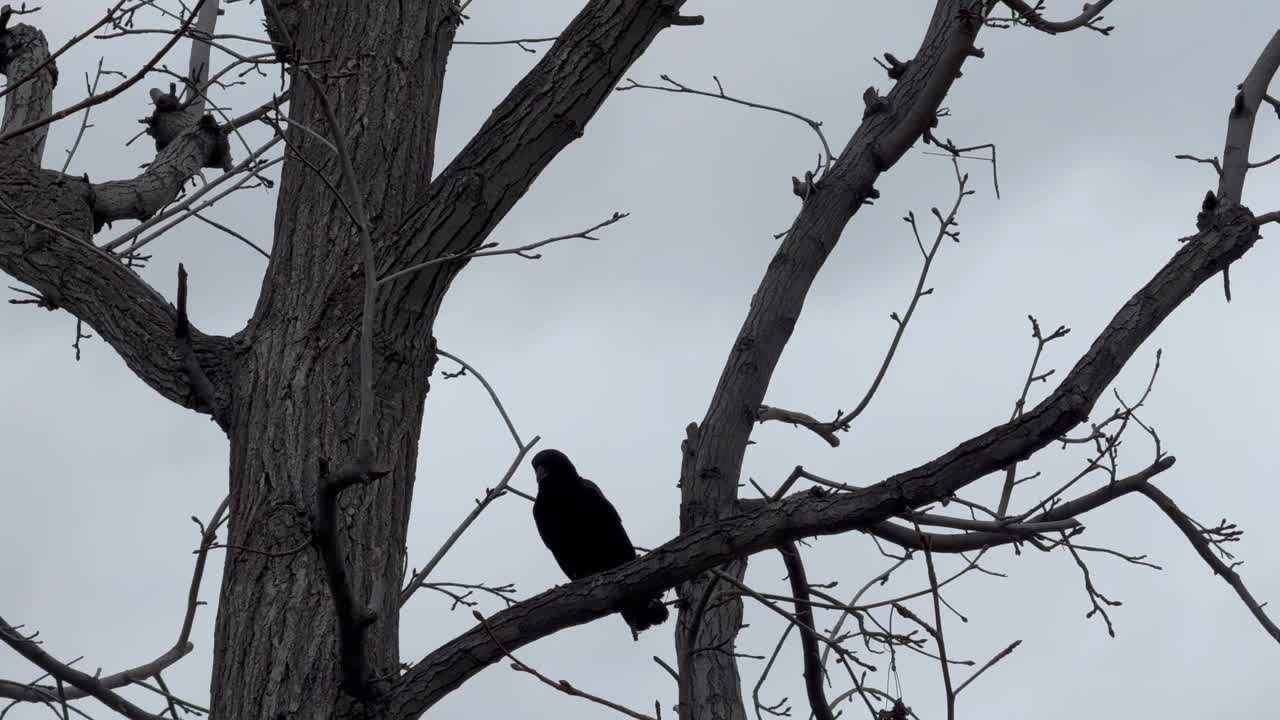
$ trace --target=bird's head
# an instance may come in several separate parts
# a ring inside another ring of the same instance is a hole
[[[532,459],[531,464],[535,472],[536,478],[539,483],[550,476],[558,475],[576,478],[577,474],[576,468],[563,452],[553,449],[548,449],[538,452]]]

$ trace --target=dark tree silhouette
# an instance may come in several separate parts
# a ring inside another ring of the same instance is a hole
[[[834,446],[874,395],[912,315],[939,244],[951,238],[968,179],[955,164],[959,193],[949,213],[935,209],[932,244],[909,215],[924,261],[920,282],[872,387],[855,409],[823,422],[806,413],[764,405],[767,390],[815,279],[852,218],[879,195],[875,183],[918,143],[958,158],[990,146],[962,147],[937,136],[943,102],[971,61],[985,56],[974,41],[993,28],[1025,26],[1047,33],[1110,31],[1099,16],[1110,0],[1091,3],[1074,19],[1052,22],[1023,0],[937,0],[918,50],[906,61],[885,53],[889,91],[866,88],[856,131],[835,149],[819,123],[796,113],[679,83],[621,85],[703,95],[800,119],[822,139],[820,165],[793,183],[801,207],[763,274],[702,421],[688,424],[680,469],[680,533],[638,559],[621,549],[625,534],[612,518],[593,532],[616,537],[582,565],[547,538],[572,581],[512,604],[420,658],[401,657],[400,608],[479,513],[501,495],[537,439],[526,442],[507,421],[519,450],[509,470],[424,568],[405,581],[405,543],[425,401],[439,356],[432,329],[453,281],[475,256],[532,251],[568,237],[584,237],[624,217],[620,213],[587,230],[516,248],[495,248],[489,236],[559,154],[576,139],[657,36],[703,22],[681,12],[686,0],[588,0],[558,36],[509,41],[543,54],[442,171],[434,165],[442,83],[466,4],[456,1],[262,0],[266,37],[250,38],[251,53],[215,32],[219,1],[120,0],[73,42],[98,34],[142,35],[138,17],[169,24],[159,53],[123,77],[101,73],[85,101],[54,111],[58,52],[9,5],[0,14],[0,68],[8,77],[0,139],[0,269],[25,285],[17,302],[70,313],[110,345],[142,382],[170,401],[212,418],[225,433],[229,450],[228,498],[205,524],[181,634],[173,647],[140,667],[96,675],[77,670],[13,621],[0,620],[0,639],[45,674],[38,681],[0,681],[0,698],[49,705],[66,717],[78,698],[92,697],[134,720],[199,708],[165,691],[162,672],[192,649],[191,628],[205,562],[214,547],[226,550],[214,643],[210,712],[213,718],[417,718],[481,670],[505,658],[564,692],[642,715],[537,673],[513,657],[521,647],[571,626],[622,612],[637,629],[657,618],[640,616],[634,602],[675,588],[681,602],[674,629],[680,718],[747,718],[735,641],[742,624],[742,597],[762,602],[802,637],[808,708],[821,719],[833,715],[821,674],[848,668],[851,698],[884,703],[882,717],[906,717],[905,701],[865,685],[855,644],[839,627],[851,618],[865,647],[938,656],[950,715],[963,687],[1016,647],[1016,642],[964,680],[950,676],[936,556],[1016,544],[1069,553],[1083,570],[1090,601],[1103,619],[1111,602],[1094,587],[1075,536],[1084,514],[1127,494],[1140,493],[1167,515],[1277,642],[1280,632],[1219,552],[1239,531],[1197,524],[1152,482],[1175,462],[1160,446],[1143,469],[1126,476],[1112,462],[1122,434],[1150,430],[1138,416],[1144,398],[1078,430],[1143,342],[1208,279],[1226,276],[1280,212],[1256,213],[1240,203],[1255,120],[1263,108],[1280,106],[1267,89],[1280,64],[1280,31],[1262,50],[1230,107],[1216,191],[1169,260],[1138,288],[1043,400],[1031,407],[1025,389],[1012,417],[931,460],[860,488],[797,469],[781,486],[756,498],[741,498],[743,456],[757,422],[785,421],[812,431]],[[255,309],[242,330],[228,337],[204,333],[187,318],[185,270],[173,305],[134,272],[146,244],[276,163],[283,164],[268,266]],[[861,531],[927,567],[933,617],[891,604],[928,637],[879,629],[875,615],[806,581],[797,540]],[[137,176],[99,181],[46,168],[43,153],[48,127],[155,78],[181,87],[155,88],[146,131],[155,141],[155,158]],[[1022,513],[1011,510],[1019,463],[1058,441],[1098,450],[1089,466],[1108,475],[1101,487],[1047,492]],[[208,98],[239,71],[278,64],[286,89],[232,116]],[[792,576],[788,595],[765,593],[742,582],[748,557],[782,551]],[[956,494],[993,473],[1004,481],[1000,506],[989,509]],[[242,152],[231,140],[240,129],[259,122],[275,130],[269,142]],[[161,63],[168,50],[191,40],[190,71],[177,77]],[[120,692],[141,683],[155,691],[149,711]],[[839,613],[834,632],[815,626],[814,609]],[[503,588],[436,585],[443,592],[504,593]],[[1033,320],[1037,353],[1066,329],[1044,334]],[[204,169],[217,169],[208,184],[182,193]],[[211,47],[232,58],[224,68],[210,67]],[[108,240],[111,222],[141,221]],[[1026,386],[1049,376],[1033,364]]]

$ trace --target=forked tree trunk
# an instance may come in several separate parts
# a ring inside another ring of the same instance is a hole
[[[230,434],[230,536],[218,611],[211,707],[218,720],[330,717],[341,694],[334,609],[318,554],[310,543],[317,482],[322,462],[334,470],[354,458],[359,397],[357,356],[361,314],[360,277],[363,272],[353,223],[334,193],[303,162],[286,162],[279,192],[272,257],[258,308],[246,332],[252,340],[236,363]],[[293,38],[300,60],[327,59],[311,68],[323,81],[347,141],[375,232],[396,225],[430,183],[441,86],[456,15],[450,2],[372,3],[327,3],[323,15],[282,1],[271,34]],[[424,307],[415,333],[375,334],[375,445],[378,463],[392,468],[391,474],[367,486],[351,488],[341,496],[337,523],[339,540],[358,600],[373,600],[379,619],[368,629],[368,662],[373,671],[392,677],[398,672],[398,593],[404,574],[405,540],[424,403],[435,355],[430,330],[438,306]],[[318,98],[304,79],[294,77],[290,119],[331,138]],[[342,184],[338,161],[331,150],[293,126],[288,141],[334,185]]]

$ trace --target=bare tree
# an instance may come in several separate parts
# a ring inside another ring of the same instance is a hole
[[[217,718],[418,717],[481,670],[505,659],[556,689],[638,718],[650,717],[535,670],[514,654],[539,638],[614,613],[632,596],[676,588],[675,667],[680,718],[748,718],[737,647],[745,597],[784,618],[803,648],[808,713],[831,719],[847,701],[877,717],[910,716],[909,699],[871,687],[867,653],[915,653],[936,659],[949,718],[963,689],[1019,646],[1016,641],[969,668],[948,651],[945,586],[961,574],[983,572],[982,555],[1003,544],[1068,554],[1079,566],[1092,611],[1110,627],[1111,600],[1093,584],[1086,558],[1104,552],[1141,565],[1144,558],[1081,543],[1082,516],[1118,498],[1138,492],[1170,519],[1274,639],[1280,631],[1238,576],[1225,545],[1240,537],[1233,524],[1198,524],[1152,481],[1175,464],[1141,413],[1157,376],[1132,401],[1116,391],[1117,410],[1099,419],[1093,409],[1149,335],[1208,279],[1228,273],[1280,211],[1255,213],[1241,203],[1253,130],[1260,110],[1280,107],[1267,88],[1280,66],[1280,32],[1262,49],[1229,108],[1223,155],[1209,160],[1219,177],[1178,251],[1141,286],[1042,401],[1030,405],[1031,387],[1050,381],[1041,354],[1068,329],[1045,331],[1031,318],[1035,355],[1009,421],[979,433],[935,459],[862,488],[797,468],[776,487],[741,498],[743,455],[758,422],[791,422],[835,446],[876,395],[920,300],[932,292],[926,281],[940,247],[959,238],[956,220],[973,182],[959,163],[983,152],[997,181],[994,145],[959,146],[938,136],[943,102],[968,63],[985,55],[974,43],[982,32],[1018,26],[1049,34],[1112,30],[1101,23],[1104,0],[1061,22],[1022,0],[938,0],[918,51],[906,61],[884,54],[889,91],[866,88],[858,129],[836,150],[819,122],[787,109],[662,77],[657,85],[629,79],[627,70],[659,34],[701,24],[702,17],[680,14],[685,0],[590,0],[557,37],[500,41],[543,54],[447,167],[436,173],[433,156],[445,64],[468,2],[381,3],[263,0],[264,39],[217,34],[218,0],[170,9],[154,0],[119,1],[77,38],[160,34],[164,42],[149,63],[126,74],[97,73],[85,100],[55,112],[56,58],[40,30],[0,11],[0,68],[9,78],[0,144],[0,268],[27,286],[15,301],[70,313],[112,346],[139,378],[167,399],[212,418],[228,437],[231,463],[227,498],[201,527],[185,619],[173,646],[141,666],[93,676],[60,659],[14,618],[0,619],[0,638],[45,674],[33,682],[0,681],[0,698],[47,705],[65,718],[86,696],[133,720],[206,712]],[[590,238],[627,216],[619,212],[583,230],[516,247],[498,247],[489,236],[561,150],[575,141],[614,88],[698,95],[803,121],[821,140],[820,162],[793,185],[801,207],[764,273],[702,421],[687,426],[680,471],[680,535],[615,570],[515,601],[510,586],[439,582],[431,573],[477,516],[501,496],[539,438],[520,434],[493,389],[471,366],[435,345],[433,326],[454,277],[474,259],[499,253],[532,257],[552,243]],[[807,412],[765,405],[766,393],[812,284],[855,213],[879,197],[875,182],[919,142],[952,157],[957,189],[950,209],[905,218],[922,254],[919,279],[871,386],[855,404],[824,421]],[[421,568],[408,573],[406,529],[425,399],[440,356],[481,378],[517,446],[509,470]],[[167,301],[135,272],[146,245],[192,218],[216,225],[270,257],[256,309],[243,330],[225,338],[200,332],[187,319],[187,269],[179,267],[176,303]],[[146,126],[158,152],[137,177],[97,182],[43,167],[48,126],[103,104],[144,79],[166,76]],[[847,602],[806,577],[800,540],[855,531],[870,534],[893,560]],[[451,641],[405,665],[399,649],[400,608],[420,588],[470,606],[479,593],[506,604]],[[189,652],[207,556],[225,550],[208,709],[168,692],[162,673]],[[283,165],[270,249],[199,214],[226,194],[265,182],[264,169]],[[278,65],[286,89],[236,116],[210,98],[234,72]],[[1055,442],[1088,452],[1081,473],[1059,485],[1028,491],[1018,465]],[[863,593],[909,563],[924,564],[929,585],[903,597],[864,603]],[[779,551],[790,576],[784,593],[755,588],[743,582],[750,555]],[[1123,472],[1117,457],[1125,433],[1149,436],[1153,455],[1137,471]],[[992,474],[1002,483],[996,508],[957,495]],[[173,73],[160,60],[184,39],[192,45],[187,73]],[[240,130],[260,123],[274,130],[263,145],[238,147]],[[134,685],[154,692],[158,711],[146,710],[119,692]],[[938,557],[960,553],[966,562],[957,574],[939,573]],[[752,694],[755,715],[783,713],[759,696],[763,675]],[[110,239],[97,237],[122,219],[142,222]],[[195,190],[186,185],[207,168],[220,173]],[[817,610],[836,616],[830,629],[815,621]],[[160,32],[138,26],[140,17],[166,24]],[[231,60],[214,70],[211,50]],[[843,671],[848,690],[832,689]]]

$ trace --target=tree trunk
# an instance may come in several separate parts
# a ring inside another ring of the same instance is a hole
[[[334,607],[319,556],[310,543],[317,483],[323,464],[335,470],[355,457],[362,274],[355,225],[331,190],[307,165],[292,159],[285,164],[277,209],[274,246],[260,301],[236,366],[231,418],[230,535],[217,620],[211,710],[218,719],[330,717],[341,696]],[[411,3],[329,3],[324,12],[306,14],[284,1],[268,16],[273,37],[291,37],[300,60],[328,59],[310,69],[321,79],[347,141],[377,245],[380,228],[396,226],[406,211],[406,200],[423,196],[431,178],[433,151],[444,67],[458,17],[452,1]],[[357,600],[369,603],[379,616],[367,632],[367,661],[374,672],[392,679],[398,672],[398,592],[405,570],[405,541],[425,396],[435,357],[430,328],[439,305],[422,309],[416,332],[375,338],[375,424],[372,435],[378,463],[393,469],[386,478],[347,490],[339,499],[338,538]],[[295,76],[290,114],[292,122],[331,138],[318,97],[306,80]],[[288,130],[289,144],[336,186],[342,185],[337,156],[296,125]]]

